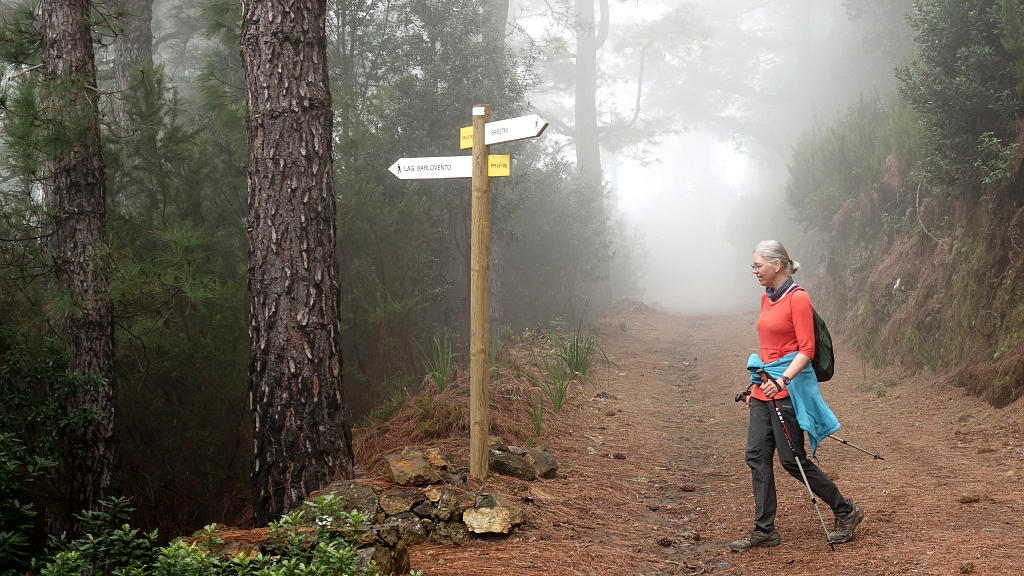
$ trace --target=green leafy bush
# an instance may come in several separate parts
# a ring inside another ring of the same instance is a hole
[[[283,516],[280,521],[271,524],[267,555],[224,557],[215,552],[224,542],[217,537],[215,525],[207,526],[197,539],[180,539],[164,547],[156,546],[157,532],[143,533],[123,523],[131,510],[126,499],[103,501],[101,510],[89,512],[81,516],[86,533],[84,537],[71,541],[60,541],[58,550],[41,566],[40,576],[80,576],[87,573],[138,576],[369,576],[376,573],[374,567],[362,564],[350,540],[365,527],[365,518],[356,511],[344,512],[343,502],[330,494],[306,503],[308,508]]]
[[[44,496],[40,481],[71,448],[65,441],[68,427],[78,426],[94,416],[84,410],[67,412],[67,401],[82,387],[94,381],[71,372],[63,348],[53,341],[42,342],[38,347],[11,343],[12,336],[0,331],[0,417],[0,575],[25,573],[32,555],[40,551],[42,543],[42,530],[37,524],[37,515],[33,501]]]
[[[1012,142],[1017,134],[1016,122],[1024,106],[1018,88],[1022,40],[1021,36],[1019,3],[1002,3],[998,0],[963,2],[948,0],[918,0],[910,16],[910,23],[915,32],[917,56],[909,65],[897,69],[896,75],[902,96],[919,112],[926,130],[929,173],[939,181],[964,183],[969,190],[981,183],[984,174],[979,168],[979,140],[986,132],[1002,142]]]

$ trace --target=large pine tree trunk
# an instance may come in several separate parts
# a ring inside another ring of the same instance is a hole
[[[255,461],[253,470],[255,518],[260,526],[301,504],[310,492],[322,487],[333,473],[352,477],[351,437],[343,417],[339,331],[339,294],[335,253],[335,201],[332,170],[332,113],[326,63],[325,0],[243,0],[242,51],[247,91],[249,222],[250,353],[249,386],[254,419]]]
[[[101,260],[106,238],[104,165],[101,152],[95,66],[90,31],[90,4],[88,0],[42,0],[44,45],[45,105],[49,126],[60,138],[43,167],[43,186],[53,219],[53,232],[47,243],[62,301],[69,302],[68,311],[61,319],[60,328],[70,354],[72,368],[81,373],[103,379],[81,387],[71,401],[68,411],[87,411],[95,415],[69,431],[70,454],[61,464],[61,479],[65,483],[71,514],[95,505],[98,500],[109,496],[115,491],[116,415],[113,392],[113,339],[112,306],[109,298],[107,273]]]

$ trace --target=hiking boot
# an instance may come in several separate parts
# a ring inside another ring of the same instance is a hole
[[[729,545],[730,549],[735,552],[747,551],[755,547],[761,547],[765,548],[779,545],[781,541],[778,531],[774,529],[770,532],[765,532],[755,528],[742,539],[733,541]]]
[[[828,543],[832,544],[843,543],[852,540],[855,529],[863,519],[864,511],[859,505],[853,504],[853,510],[845,514],[836,515],[835,520],[835,530],[828,533]]]

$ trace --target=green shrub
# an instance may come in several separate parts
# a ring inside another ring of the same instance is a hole
[[[241,555],[230,558],[221,557],[215,551],[224,543],[215,536],[216,525],[207,526],[196,540],[178,540],[165,547],[157,547],[157,532],[143,533],[123,523],[131,509],[126,499],[115,499],[103,502],[101,510],[88,512],[81,516],[86,535],[73,541],[60,541],[58,549],[40,570],[40,576],[80,576],[86,573],[134,576],[370,576],[376,573],[373,566],[362,565],[350,540],[365,527],[366,518],[356,511],[344,512],[343,502],[331,494],[306,503],[308,509],[296,511],[271,524],[268,552],[251,558]]]
[[[0,432],[0,567],[0,575],[6,576],[25,573],[31,556],[31,536],[33,532],[36,512],[32,504],[23,500],[32,485],[53,466],[54,462],[38,455],[30,454],[24,443],[12,434]]]
[[[68,412],[66,408],[68,401],[79,388],[94,382],[69,371],[63,348],[53,341],[44,342],[38,347],[11,343],[9,335],[0,331],[0,418],[0,575],[26,573],[31,555],[40,553],[42,544],[41,529],[36,526],[37,516],[32,500],[41,494],[40,480],[70,449],[64,440],[69,427],[79,426],[93,415],[84,410]]]

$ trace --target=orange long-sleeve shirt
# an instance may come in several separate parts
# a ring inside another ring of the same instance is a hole
[[[771,301],[766,294],[762,294],[761,311],[757,324],[760,348],[760,357],[766,365],[794,351],[802,353],[813,359],[815,348],[813,309],[810,298],[806,291],[795,286],[775,302]],[[766,401],[768,400],[759,386],[755,385],[752,390],[752,397]],[[774,397],[780,399],[788,396],[787,390]]]

